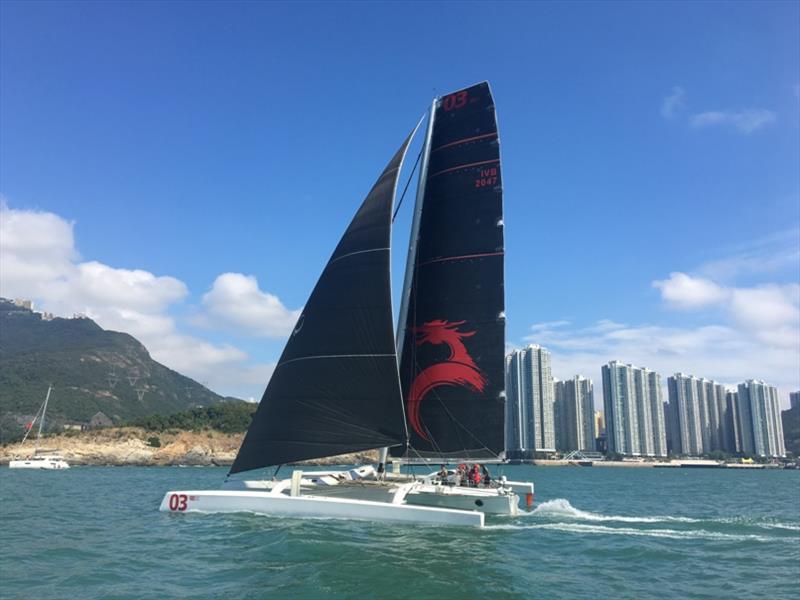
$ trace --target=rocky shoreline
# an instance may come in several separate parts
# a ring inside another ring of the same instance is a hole
[[[244,437],[244,433],[226,434],[215,431],[180,431],[152,432],[137,428],[128,427],[103,429],[86,432],[49,436],[41,440],[41,450],[59,454],[72,466],[84,465],[107,466],[226,466],[232,464]],[[309,465],[327,465],[371,463],[377,461],[377,450],[302,462]],[[14,444],[0,447],[0,465],[7,465],[10,460],[31,456],[35,450],[32,442],[24,445]]]

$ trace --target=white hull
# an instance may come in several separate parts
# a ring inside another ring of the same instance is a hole
[[[418,506],[428,506],[464,510],[473,510],[488,514],[517,515],[519,498],[515,493],[500,493],[493,489],[487,489],[443,486],[439,485],[422,485],[409,492],[405,499],[408,504]]]
[[[378,480],[374,467],[366,466],[344,471],[294,471],[291,479],[275,480],[234,480],[226,482],[221,491],[170,491],[164,497],[159,509],[164,512],[203,512],[214,513],[247,512],[282,517],[339,518],[394,522],[405,522],[483,527],[485,514],[518,515],[520,508],[530,510],[533,502],[533,484],[529,482],[509,482],[502,479],[495,487],[471,487],[441,484],[436,473],[420,479],[398,473],[386,474],[385,480]]]
[[[221,490],[217,491],[171,491],[166,494],[160,506],[161,512],[198,512],[221,513],[245,512],[284,517],[299,517],[334,518],[481,527],[485,524],[483,512],[455,510],[351,499],[304,495],[288,496],[279,491]]]
[[[411,504],[473,510],[478,510],[487,514],[518,515],[520,509],[532,511],[534,499],[534,484],[530,482],[509,481],[503,478],[496,482],[494,486],[486,487],[482,486],[476,487],[461,486],[449,484],[442,485],[438,473],[432,473],[422,479],[421,484],[413,489],[407,496],[407,502]]]
[[[61,470],[70,468],[67,462],[62,459],[40,458],[13,460],[9,462],[9,468],[16,469],[28,469],[51,470]]]

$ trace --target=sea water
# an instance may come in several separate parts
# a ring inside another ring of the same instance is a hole
[[[221,468],[85,467],[53,472],[0,469],[0,597],[77,599],[126,598],[404,598],[800,598],[800,471],[550,467],[506,466],[501,469],[511,479],[533,479],[536,486],[536,510],[519,517],[488,517],[486,529],[407,525],[355,521],[286,519],[248,514],[164,514],[157,510],[167,489],[218,489],[227,471]]]

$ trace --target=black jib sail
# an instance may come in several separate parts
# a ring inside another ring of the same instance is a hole
[[[498,457],[504,450],[504,249],[502,211],[502,188],[499,145],[494,102],[487,82],[442,97],[435,105],[424,188],[405,328],[401,333],[402,345],[400,372],[412,451],[407,457],[424,456],[477,458]],[[396,456],[405,450],[395,447],[391,452]]]
[[[360,207],[326,266],[303,311],[277,365],[230,472],[234,473],[291,462],[405,443],[405,433],[392,318],[390,284],[390,246],[392,209],[400,167],[409,142],[409,136],[387,166]]]

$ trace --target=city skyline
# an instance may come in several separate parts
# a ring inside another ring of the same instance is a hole
[[[667,377],[667,401],[662,394],[661,375],[653,370],[614,360],[601,367],[603,412],[594,410],[592,381],[579,374],[565,381],[552,376],[550,353],[545,347],[532,344],[523,349],[509,351],[505,361],[507,393],[505,423],[507,456],[512,459],[527,459],[555,453],[603,451],[615,456],[663,458],[671,455],[700,457],[716,453],[768,458],[786,457],[782,418],[775,387],[763,381],[750,379],[738,384],[736,391],[730,391],[716,381],[679,372]]]
[[[684,375],[704,381],[709,381],[722,387],[725,393],[736,392],[741,382],[751,380],[771,382],[754,374],[746,373],[736,377],[733,381],[724,383],[704,377],[698,377],[691,373],[686,374],[682,368],[668,373],[671,375]],[[550,367],[554,379],[567,380],[575,375],[563,377],[571,369],[572,361],[567,361],[565,366],[552,358],[553,352],[546,346],[534,343],[533,345],[546,349],[550,357]],[[635,365],[640,363],[634,360],[625,360],[618,357],[609,359],[594,368],[590,367],[579,372],[581,376],[593,381],[592,377],[583,374],[590,373],[594,370],[601,375],[597,380],[602,381],[602,367],[610,362],[616,362],[623,364]],[[797,401],[800,405],[800,391],[786,391],[785,398],[779,389],[777,397],[781,411],[792,407],[791,400],[792,396],[797,395]],[[659,385],[663,397],[667,399],[669,391],[667,380],[662,378]],[[594,397],[594,410],[604,410],[602,397]],[[507,353],[521,350],[507,345]],[[649,370],[661,375],[662,370],[654,368]]]

